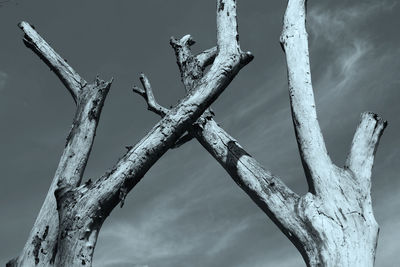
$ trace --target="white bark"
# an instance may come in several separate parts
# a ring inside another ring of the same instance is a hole
[[[96,181],[80,185],[83,173],[92,144],[101,109],[111,83],[106,83],[98,80],[89,86],[61,57],[57,55],[29,24],[21,22],[20,26],[25,33],[25,43],[39,55],[61,79],[73,96],[77,103],[77,110],[72,130],[68,138],[66,147],[47,197],[25,247],[20,256],[9,264],[15,266],[50,266],[90,266],[98,233],[104,220],[118,203],[122,205],[126,195],[141,179],[147,171],[169,148],[173,147],[178,139],[222,92],[241,68],[252,60],[252,54],[241,52],[237,38],[236,6],[234,0],[218,0],[217,5],[217,35],[218,53],[210,69],[192,91],[173,108],[166,115],[148,134],[119,160],[112,170]],[[148,82],[143,75],[141,80],[146,90],[139,93],[145,94],[149,103],[155,102]],[[80,85],[76,86],[76,81],[80,81]]]

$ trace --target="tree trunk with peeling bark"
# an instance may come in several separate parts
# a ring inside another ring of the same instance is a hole
[[[371,199],[371,175],[375,153],[381,136],[388,123],[372,112],[366,112],[362,114],[344,167],[339,167],[332,163],[327,151],[317,118],[311,78],[306,27],[306,0],[289,0],[285,15],[281,41],[281,46],[285,53],[288,69],[289,95],[295,133],[304,170],[309,189],[307,194],[300,196],[287,187],[280,179],[267,171],[241,147],[239,143],[225,131],[214,121],[212,112],[206,111],[199,120],[188,129],[188,134],[182,138],[181,144],[195,137],[212,156],[216,159],[232,178],[269,217],[299,250],[307,266],[361,266],[366,267],[374,265],[379,228],[373,214]],[[189,35],[179,40],[172,39],[171,43],[175,51],[183,83],[188,93],[200,82],[206,65],[213,61],[215,50],[210,49],[195,56],[191,54],[190,47],[194,42]],[[149,101],[148,95],[152,95],[152,90],[147,80],[148,88],[142,92],[151,110],[163,117],[169,111],[153,100]]]
[[[68,136],[63,154],[48,193],[26,243],[20,255],[9,262],[6,266],[91,266],[93,254],[99,232],[104,221],[118,203],[122,205],[127,194],[141,179],[153,164],[169,149],[177,146],[182,135],[205,111],[209,106],[224,90],[242,67],[249,63],[253,57],[249,52],[245,53],[241,51],[238,40],[236,13],[236,4],[234,0],[217,0],[217,43],[218,51],[208,72],[194,88],[174,107],[166,113],[162,120],[153,127],[143,139],[130,149],[114,166],[111,170],[95,181],[91,181],[81,184],[84,171],[93,143],[102,108],[112,82],[105,82],[97,78],[94,83],[87,83],[72,67],[49,46],[30,24],[22,21],[19,25],[24,33],[24,43],[36,53],[55,73],[70,92],[77,106],[72,128]],[[144,74],[141,78],[142,82],[146,80]],[[152,96],[147,94],[148,98],[151,102]]]

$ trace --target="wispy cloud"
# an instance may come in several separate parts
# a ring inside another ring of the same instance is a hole
[[[317,106],[324,107],[325,112],[331,112],[332,106],[338,108],[350,94],[355,94],[356,91],[363,90],[363,96],[362,101],[365,103],[371,96],[372,84],[378,80],[378,75],[385,66],[393,65],[393,51],[381,51],[377,53],[380,43],[378,43],[366,32],[362,30],[366,23],[371,23],[370,21],[373,16],[392,9],[397,3],[389,0],[382,1],[367,1],[340,8],[331,9],[327,8],[322,5],[318,5],[310,10],[309,14],[310,22],[308,27],[312,37],[311,48],[311,60],[317,65],[313,74],[314,85],[314,89],[318,98]],[[351,98],[354,100],[352,106],[361,105],[360,100],[361,98],[354,95]]]
[[[321,100],[325,102],[329,102],[335,94],[344,94],[353,87],[351,85],[358,77],[362,76],[360,73],[366,70],[365,66],[360,67],[363,58],[373,49],[373,45],[366,36],[362,36],[356,29],[358,24],[363,21],[371,14],[383,6],[385,1],[375,2],[373,3],[363,3],[341,9],[330,9],[320,5],[311,9],[309,13],[309,21],[308,27],[311,37],[311,50],[315,49],[316,53],[311,52],[311,60],[318,62],[314,65],[322,66],[314,76],[315,87],[324,91],[324,95]]]
[[[323,37],[332,42],[341,41],[336,37],[343,35],[351,35],[355,34],[350,29],[353,25],[353,27],[363,22],[370,17],[380,11],[387,11],[392,9],[397,5],[396,1],[389,0],[373,1],[367,0],[369,1],[356,2],[350,5],[333,9],[328,7],[323,3],[311,6],[309,11],[308,18],[311,23],[308,23],[310,33]]]
[[[373,49],[372,44],[363,39],[355,39],[347,45],[342,46],[334,60],[329,62],[324,72],[320,73],[320,75],[314,78],[315,82],[314,84],[316,89],[324,91],[319,100],[321,105],[325,107],[328,105],[336,105],[334,99],[340,98],[358,88],[360,81],[366,78],[366,74],[375,66],[368,68],[365,62],[369,60],[368,55]]]

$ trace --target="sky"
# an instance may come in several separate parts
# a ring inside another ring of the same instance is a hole
[[[198,41],[192,50],[199,52],[215,45],[215,0],[175,0],[120,1],[88,0],[82,1],[26,0],[11,0],[0,4],[0,168],[0,265],[18,255],[24,244],[45,196],[58,163],[74,114],[74,102],[60,81],[34,53],[24,46],[17,22],[27,20],[69,63],[86,80],[93,81],[98,73],[103,80],[115,78],[104,107],[94,146],[85,174],[85,179],[96,179],[112,166],[125,151],[125,146],[136,144],[160,119],[147,110],[143,99],[131,92],[132,84],[138,84],[141,71],[151,80],[156,98],[165,106],[175,105],[184,94],[174,54],[169,44],[170,36],[181,37],[189,33]],[[304,266],[301,256],[291,243],[203,148],[194,140],[177,149],[167,152],[150,170],[139,184],[129,194],[122,209],[117,207],[102,226],[94,256],[94,266],[168,266],[278,266],[287,267]],[[395,0],[326,0],[308,2],[308,27],[313,83],[319,120],[331,158],[338,166],[343,166],[361,112],[373,111],[389,122],[378,148],[372,178],[372,194],[375,216],[381,227],[376,260],[377,267],[391,267],[397,265],[400,248],[400,163],[400,115],[400,76],[398,72],[400,68],[400,4]],[[286,1],[240,0],[238,4],[238,17],[241,48],[252,52],[256,58],[241,71],[231,84],[213,105],[216,121],[252,155],[299,194],[305,194],[307,187],[298,152],[291,119],[287,88],[286,65],[279,41]]]

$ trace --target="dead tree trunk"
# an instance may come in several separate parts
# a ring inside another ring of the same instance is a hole
[[[378,116],[370,112],[363,113],[354,137],[345,166],[341,168],[332,163],[328,155],[317,118],[310,71],[307,34],[305,26],[306,12],[306,0],[289,0],[285,15],[281,43],[285,52],[288,67],[289,95],[295,132],[302,162],[309,187],[309,192],[301,197],[292,191],[277,177],[268,172],[239,145],[237,141],[222,129],[213,119],[211,113],[207,112],[189,129],[189,133],[181,142],[188,141],[192,137],[196,137],[212,156],[223,166],[233,179],[274,222],[298,249],[308,266],[373,266],[375,257],[379,227],[373,215],[371,199],[371,174],[375,153],[381,136],[387,124]],[[194,43],[188,35],[179,40],[172,39],[171,43],[175,50],[179,67],[186,90],[190,91],[201,79],[203,70],[213,59],[213,48],[195,56],[191,55],[190,46]],[[157,113],[163,117],[167,110],[160,108],[157,102],[148,102],[149,106],[158,106]]]
[[[167,150],[175,145],[179,138],[223,91],[241,68],[252,60],[252,55],[241,51],[238,41],[235,0],[217,0],[217,40],[218,52],[210,69],[194,89],[163,117],[145,137],[125,154],[110,171],[94,182],[81,183],[84,170],[90,153],[103,104],[112,82],[105,82],[98,79],[90,85],[74,71],[39,35],[32,26],[25,22],[18,24],[25,34],[24,41],[56,74],[71,93],[77,105],[76,114],[65,148],[51,186],[24,248],[19,257],[9,262],[7,266],[90,266],[99,231],[105,219],[119,202],[122,206],[127,193],[138,183],[148,170]],[[140,80],[145,81],[144,75]]]

